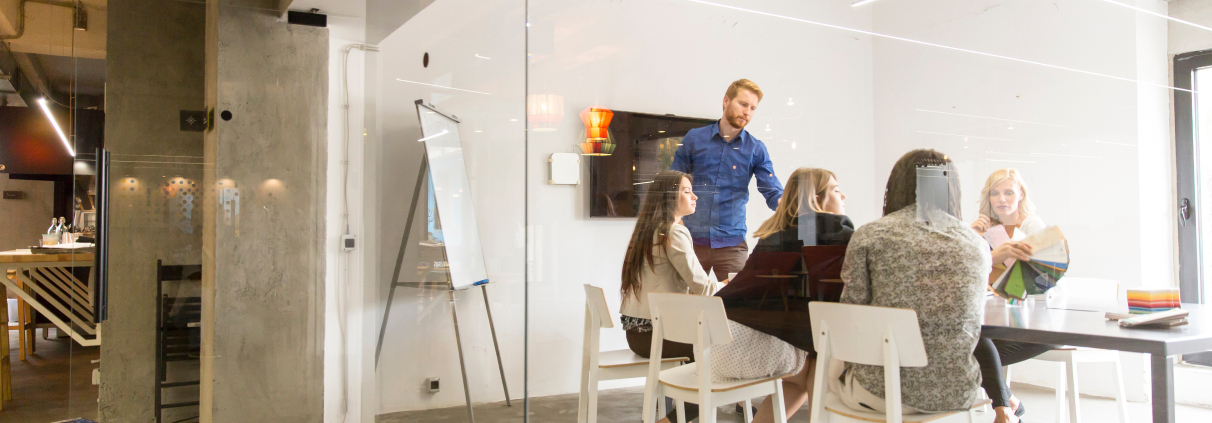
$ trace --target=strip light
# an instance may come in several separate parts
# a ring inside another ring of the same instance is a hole
[[[64,132],[60,128],[55,118],[51,112],[47,103],[46,99],[40,97],[37,101],[41,106],[42,109],[51,123],[69,153],[73,158],[76,155]]]
[[[419,82],[400,79],[401,78],[396,78],[397,81],[405,82],[423,85],[440,88],[473,93],[479,94],[490,95],[489,93],[482,92],[470,90],[456,88],[437,85]]]
[[[1049,68],[1069,71],[1089,75],[1180,91],[1195,93],[1197,91],[1160,84],[1145,82],[1128,78],[1077,69],[1012,57],[938,44],[863,30],[835,25],[798,18],[722,4],[701,0],[686,0],[690,2],[713,6],[799,22],[851,32],[912,43],[983,56],[1003,59],[1016,62],[1036,65]]]
[[[1141,8],[1125,4],[1110,0],[1104,0],[1102,1],[1138,11],[1144,13],[1187,25],[1208,31],[1212,31],[1212,28],[1200,25],[1187,21],[1175,18],[1169,16]]]
[[[870,3],[874,2],[876,0],[860,0],[855,2],[850,6],[854,7],[857,7]]]

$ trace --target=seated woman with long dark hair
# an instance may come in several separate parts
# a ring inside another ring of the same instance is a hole
[[[658,174],[648,186],[624,260],[620,292],[622,297],[621,321],[630,349],[642,357],[649,358],[652,339],[651,315],[648,300],[648,293],[683,293],[711,296],[728,281],[718,282],[710,278],[697,259],[689,230],[681,223],[681,218],[694,213],[697,199],[691,188],[691,175],[676,171],[665,171]],[[694,358],[692,345],[665,341],[663,345],[662,358],[683,357]]]
[[[646,295],[655,292],[687,293],[697,295],[712,295],[726,283],[715,282],[706,274],[695,255],[689,230],[681,224],[681,218],[695,212],[697,196],[692,192],[689,175],[674,170],[659,173],[649,186],[624,260],[621,289],[622,301],[621,318],[630,349],[639,355],[649,358],[652,339],[651,315]],[[713,376],[719,379],[745,379],[763,376],[798,373],[808,353],[776,338],[731,321],[729,327],[735,342],[713,348]],[[661,357],[694,357],[692,345],[664,341]],[[687,422],[698,416],[698,408],[693,404],[686,404]],[[667,420],[675,420],[675,410],[671,408]]]
[[[960,208],[958,179],[948,157],[934,150],[914,150],[901,157],[894,166],[886,186],[883,217],[859,228],[854,234],[848,247],[842,273],[845,286],[840,302],[846,303],[912,309],[916,311],[929,364],[923,368],[901,368],[902,404],[906,413],[960,410],[969,408],[979,397],[981,370],[972,353],[980,336],[987,280],[991,265],[991,257],[987,243],[958,218]],[[880,366],[848,364],[830,366],[829,387],[848,407],[884,412],[884,369]],[[941,166],[947,169],[945,205],[918,213],[918,166],[933,168]]]

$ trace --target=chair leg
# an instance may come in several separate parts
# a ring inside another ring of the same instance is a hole
[[[687,423],[686,418],[685,403],[681,400],[675,400],[675,410],[677,411],[678,423]]]
[[[746,399],[744,402],[744,411],[743,409],[744,421],[746,423],[752,423],[753,417],[752,410],[751,399]]]
[[[1071,356],[1067,364],[1068,390],[1068,400],[1070,423],[1080,423],[1079,393],[1076,361]]]
[[[989,413],[992,409],[991,404],[987,403],[980,407],[979,411],[983,413]],[[986,392],[982,388],[980,391],[982,401],[989,399],[989,398]]]
[[[667,410],[665,405],[666,397],[657,397],[657,416],[667,416],[668,414]]]
[[[588,369],[584,362],[581,371],[579,399],[578,404],[578,414],[577,423],[587,423],[588,415],[589,397],[590,393]]]
[[[589,378],[588,389],[589,390],[587,412],[587,423],[596,423],[598,404],[598,369],[594,368],[590,368],[588,374]]]
[[[699,423],[716,423],[718,414],[717,405],[711,399],[710,393],[702,396],[704,398],[699,405],[700,414],[698,419]]]
[[[1066,407],[1067,409],[1066,388],[1066,374],[1068,366],[1065,362],[1056,362],[1060,367],[1057,373],[1056,388],[1055,396],[1057,405],[1056,420],[1059,423],[1065,423],[1067,419]]]
[[[777,423],[787,423],[786,405],[784,401],[782,380],[777,378],[774,382],[775,390],[771,397],[772,406],[772,410],[774,414],[774,421]],[[746,411],[749,412],[748,401]]]
[[[1114,368],[1116,379],[1117,406],[1119,414],[1119,423],[1129,423],[1129,419],[1127,411],[1126,400],[1126,395],[1124,389],[1122,366],[1121,365],[1118,357],[1118,353],[1116,353],[1116,359],[1114,363]]]
[[[26,361],[26,335],[25,324],[26,322],[24,310],[25,306],[23,300],[18,300],[17,312],[18,318],[18,328],[17,332],[19,343],[19,359],[22,361]]]

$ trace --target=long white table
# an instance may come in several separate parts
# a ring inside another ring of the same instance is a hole
[[[1042,302],[1029,306],[1006,306],[1004,300],[993,298],[986,304],[982,337],[1013,341],[1085,347],[1150,354],[1152,373],[1152,414],[1154,423],[1175,423],[1175,417],[1173,356],[1212,351],[1212,308],[1205,305],[1182,303],[1181,307],[1190,312],[1188,325],[1170,328],[1146,329],[1127,329],[1119,327],[1116,322],[1107,320],[1104,312],[1080,311],[1046,307]]]

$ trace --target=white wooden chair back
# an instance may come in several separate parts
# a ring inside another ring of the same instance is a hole
[[[1056,287],[1048,291],[1047,295],[1048,307],[1109,312],[1126,312],[1127,308],[1126,294],[1122,292],[1118,282],[1113,280],[1094,278],[1072,277],[1066,276],[1059,281]]]
[[[809,302],[811,323],[814,333],[814,346],[818,353],[818,367],[812,404],[823,404],[827,385],[824,374],[828,373],[828,363],[834,359],[853,363],[883,366],[884,370],[886,423],[899,423],[903,421],[901,398],[900,367],[925,367],[928,362],[915,310],[825,302]],[[813,405],[810,421],[820,421],[823,408]]]
[[[871,365],[885,365],[885,341],[890,336],[894,338],[900,367],[925,367],[928,362],[915,310],[825,302],[809,302],[811,324],[814,331],[815,346],[819,352],[823,345],[829,345],[832,358],[848,362]],[[830,338],[826,344],[824,338],[827,328]]]
[[[705,348],[713,345],[731,343],[733,339],[728,328],[726,314],[720,297],[670,293],[649,293],[650,310],[653,320],[654,331],[660,326],[663,339],[686,344],[702,344]],[[707,328],[706,339],[699,339],[700,325]],[[654,337],[653,345],[658,344]]]
[[[587,324],[589,324],[597,329],[612,328],[614,327],[610,311],[602,288],[586,284],[584,286],[586,298],[587,316]]]
[[[715,345],[731,343],[733,339],[727,321],[726,314],[721,297],[668,293],[649,293],[649,299],[653,330],[652,344],[650,352],[650,362],[646,390],[646,398],[652,398],[659,380],[660,369],[658,364],[663,353],[663,341],[668,340],[681,343],[692,344],[695,358],[698,398],[697,403],[704,412],[705,422],[715,422],[706,413],[713,411],[711,347]],[[645,422],[651,423],[651,416],[646,415]]]
[[[1107,300],[1119,301],[1122,295],[1119,288],[1120,284],[1116,281],[1107,279],[1075,277],[1065,277],[1059,280],[1056,288],[1059,292],[1057,294],[1072,298]]]

